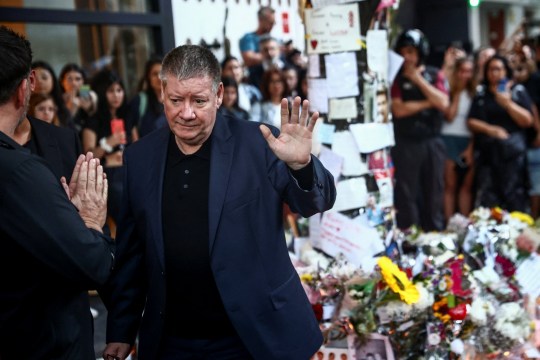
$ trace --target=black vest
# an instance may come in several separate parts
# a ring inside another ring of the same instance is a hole
[[[442,124],[444,120],[442,112],[434,108],[430,108],[410,116],[401,118],[394,118],[394,130],[396,138],[405,138],[415,140],[420,140],[435,137],[440,135]],[[401,97],[402,101],[415,101],[426,100],[426,98],[419,88],[414,85],[410,80],[401,75],[401,72],[397,78],[398,86],[401,92]],[[438,77],[438,68],[427,66],[422,75],[431,85],[435,85]]]

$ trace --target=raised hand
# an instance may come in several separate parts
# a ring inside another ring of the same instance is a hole
[[[313,129],[319,116],[317,111],[309,118],[309,100],[304,100],[302,104],[302,111],[300,115],[300,107],[301,101],[300,97],[296,97],[293,102],[292,113],[289,118],[288,104],[288,100],[284,98],[281,102],[281,130],[280,135],[276,138],[267,126],[261,124],[260,129],[270,148],[278,158],[286,163],[292,170],[298,170],[309,164],[311,158],[312,136]]]

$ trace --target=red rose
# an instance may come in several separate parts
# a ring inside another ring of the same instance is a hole
[[[460,320],[464,320],[467,314],[467,311],[465,303],[461,303],[459,304],[453,308],[449,309],[448,313],[452,319],[453,320],[455,321]]]
[[[502,275],[506,277],[511,277],[515,274],[516,270],[516,268],[512,261],[506,258],[499,255],[497,255],[495,260],[496,262],[497,268]]]

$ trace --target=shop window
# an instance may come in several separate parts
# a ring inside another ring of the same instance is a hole
[[[110,67],[118,72],[124,81],[128,95],[134,94],[137,90],[137,84],[144,71],[144,64],[150,56],[156,52],[150,28],[129,26],[125,27],[113,26],[85,25],[38,24],[28,23],[23,25],[19,24],[16,30],[26,36],[31,43],[35,60],[42,60],[50,63],[58,76],[62,67],[69,62],[74,62],[81,65],[87,72],[89,76],[106,67]]]

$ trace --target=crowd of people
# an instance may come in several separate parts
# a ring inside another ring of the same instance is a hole
[[[114,235],[115,224],[118,218],[122,185],[122,156],[124,148],[155,130],[167,126],[161,95],[161,81],[159,77],[162,60],[160,56],[152,56],[147,62],[135,94],[130,97],[121,78],[114,69],[105,68],[88,78],[84,69],[77,64],[69,63],[62,67],[58,77],[50,64],[42,60],[33,61],[32,67],[36,75],[36,85],[32,93],[28,110],[29,120],[22,124],[20,133],[25,128],[27,136],[19,136],[20,145],[30,146],[30,120],[39,119],[57,126],[74,130],[80,140],[76,148],[85,152],[92,152],[94,157],[100,159],[109,180],[109,208],[108,223]],[[221,80],[224,85],[223,102],[218,111],[222,115],[228,115],[247,120],[270,124],[279,128],[281,124],[281,99],[285,97],[291,102],[297,95],[306,98],[306,66],[299,51],[292,46],[292,42],[281,44],[269,34],[275,22],[275,11],[269,7],[262,7],[258,13],[259,26],[255,32],[247,34],[240,42],[242,59],[227,55],[221,62]]]
[[[535,49],[518,41],[505,41],[499,50],[484,46],[470,55],[458,45],[449,46],[440,69],[425,64],[429,49],[427,40],[419,30],[407,30],[397,39],[395,48],[406,60],[391,89],[396,145],[392,150],[392,157],[396,170],[395,200],[398,226],[404,229],[416,224],[427,230],[443,229],[447,220],[457,211],[467,215],[474,206],[500,206],[509,210],[529,211],[536,219],[540,210],[540,142],[538,135],[538,107],[540,103],[540,76],[535,61]],[[110,182],[109,217],[113,229],[118,216],[121,188],[122,151],[124,147],[167,124],[161,101],[161,57],[152,57],[147,63],[136,94],[130,100],[121,79],[114,70],[104,69],[87,79],[84,70],[76,64],[66,64],[57,78],[51,66],[43,61],[35,61],[32,66],[36,73],[36,87],[30,100],[29,115],[56,125],[74,129],[80,137],[83,151],[91,151],[95,157],[101,159]],[[224,86],[223,103],[218,110],[220,114],[280,127],[281,99],[307,98],[306,64],[303,57],[290,41],[283,44],[270,35],[275,22],[275,11],[270,7],[261,7],[257,14],[258,27],[240,38],[241,57],[227,56],[221,61],[221,80]],[[29,131],[31,125],[27,122],[20,128]]]
[[[311,153],[311,133],[319,114],[309,114],[307,98],[306,66],[299,51],[269,36],[276,19],[273,8],[263,6],[258,13],[258,27],[240,40],[241,58],[227,56],[220,63],[208,49],[187,45],[171,50],[164,58],[154,56],[148,60],[136,94],[129,99],[121,77],[112,69],[102,69],[89,78],[79,64],[67,63],[58,75],[46,61],[32,61],[29,43],[5,27],[0,28],[0,46],[4,46],[13,75],[1,70],[0,100],[0,162],[20,183],[15,187],[8,176],[2,177],[3,213],[11,213],[0,222],[1,237],[33,240],[13,247],[2,259],[11,266],[16,259],[28,260],[51,288],[68,287],[49,304],[60,319],[71,310],[76,317],[88,310],[87,289],[100,288],[109,312],[108,345],[104,354],[110,359],[124,359],[132,348],[139,328],[141,358],[174,359],[180,353],[213,352],[225,358],[230,350],[241,359],[280,357],[280,350],[297,359],[313,354],[321,344],[320,332],[289,259],[283,237],[282,201],[306,217],[331,208],[336,197],[333,177]],[[540,208],[540,79],[534,49],[518,41],[499,49],[483,48],[470,55],[454,44],[447,49],[441,69],[426,65],[429,44],[420,30],[405,30],[398,38],[394,49],[404,57],[404,64],[390,90],[396,146],[391,149],[395,173],[395,206],[400,229],[418,225],[427,230],[441,230],[456,210],[467,215],[475,205],[530,212],[537,218]],[[14,336],[29,335],[23,330],[9,334],[8,325],[14,327],[22,312],[35,305],[20,284],[12,281],[3,296],[0,317],[0,358],[13,358],[21,350]],[[60,351],[87,352],[90,329],[88,321],[70,325],[82,333],[64,334],[66,347],[60,350],[43,347],[44,357]],[[32,187],[39,206],[32,202],[32,212],[15,195]],[[45,218],[59,229],[79,235],[76,243],[39,222]],[[56,342],[45,336],[47,329],[36,327],[35,344]],[[79,260],[78,250],[89,248],[92,257]],[[48,166],[27,158],[28,152],[42,157]],[[60,254],[43,252],[49,241]],[[58,214],[48,218],[45,205],[50,205]],[[34,315],[48,325],[37,307]],[[116,251],[108,233],[118,239]],[[46,183],[33,185],[34,179],[47,179]],[[29,272],[23,282],[35,283]],[[62,308],[63,300],[70,299],[69,306]],[[18,155],[10,159],[7,150]],[[194,291],[186,296],[184,287]]]
[[[395,203],[398,227],[405,229],[417,224],[425,230],[442,230],[450,217],[457,211],[467,216],[474,206],[499,207],[512,211],[530,212],[534,218],[538,218],[540,193],[539,150],[540,140],[538,110],[540,103],[540,73],[537,68],[540,57],[540,43],[536,50],[521,40],[514,41],[509,46],[507,41],[499,50],[485,46],[470,54],[455,43],[447,48],[441,69],[426,65],[428,50],[427,40],[421,30],[408,30],[399,35],[394,49],[404,57],[404,65],[393,84],[391,93],[396,145],[391,151],[395,167]]]

